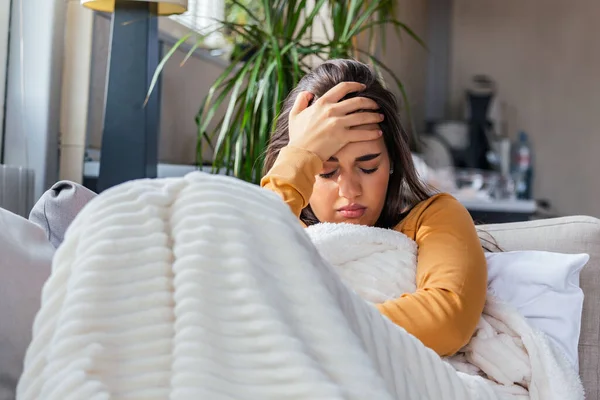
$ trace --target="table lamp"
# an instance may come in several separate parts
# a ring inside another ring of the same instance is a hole
[[[153,178],[157,176],[160,104],[158,93],[153,93],[146,104],[144,104],[152,77],[159,63],[158,16],[181,14],[187,10],[187,0],[163,0],[159,1],[135,0],[81,0],[82,5],[93,10],[112,13],[111,32],[104,115],[104,123],[101,148],[99,176],[97,186],[98,192],[127,181],[143,178]]]
[[[124,3],[144,3],[148,6],[153,5],[157,5],[157,14],[161,16],[165,16],[184,13],[187,9],[187,0],[163,0],[159,1],[143,0],[145,1],[137,0],[122,1],[116,0],[81,0],[81,4],[88,8],[98,11],[105,12],[114,12],[118,7]]]

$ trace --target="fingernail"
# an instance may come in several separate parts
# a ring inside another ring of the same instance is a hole
[[[378,132],[379,137],[380,136],[384,133],[380,130]]]
[[[367,88],[367,85],[365,84],[361,84],[364,90],[365,89]]]

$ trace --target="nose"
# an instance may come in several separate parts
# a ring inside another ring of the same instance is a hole
[[[339,196],[348,199],[354,199],[362,194],[362,189],[359,177],[352,173],[341,173],[338,178],[338,184]]]

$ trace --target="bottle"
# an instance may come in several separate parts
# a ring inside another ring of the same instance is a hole
[[[531,199],[532,195],[532,178],[533,174],[532,151],[528,136],[525,132],[521,131],[514,148],[514,179],[516,195],[517,199]]]

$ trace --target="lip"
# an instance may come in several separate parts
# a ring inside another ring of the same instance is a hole
[[[350,205],[342,207],[337,210],[344,218],[353,219],[362,217],[365,213],[367,208],[359,204],[350,204]]]

